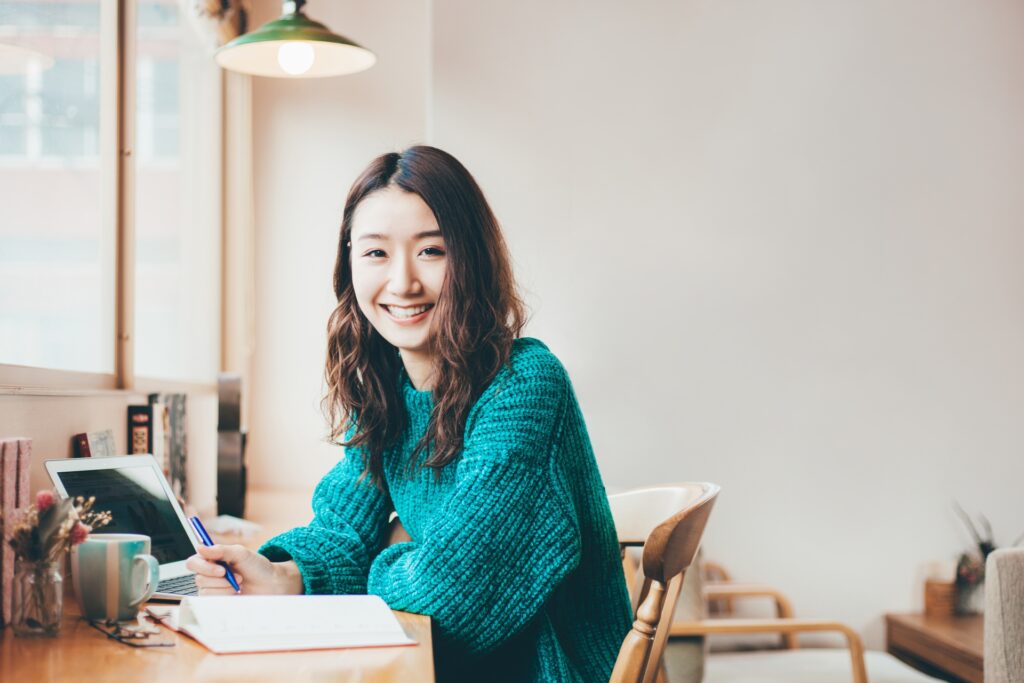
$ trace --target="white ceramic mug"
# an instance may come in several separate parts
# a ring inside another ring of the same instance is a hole
[[[73,548],[71,558],[73,585],[83,615],[90,620],[127,621],[136,619],[139,606],[153,595],[159,582],[159,563],[150,553],[151,541],[148,536],[139,534],[113,533],[109,534],[91,534],[84,542]]]

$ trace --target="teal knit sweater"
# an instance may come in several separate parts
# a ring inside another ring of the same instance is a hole
[[[607,681],[632,620],[613,522],[584,421],[565,369],[545,345],[534,339],[515,340],[509,363],[500,371],[468,414],[463,453],[436,476],[432,468],[407,469],[408,456],[426,430],[433,403],[431,392],[415,390],[406,377],[402,389],[410,423],[402,443],[384,454],[384,492],[360,476],[365,462],[360,449],[351,448],[314,490],[312,523],[272,538],[259,551],[273,561],[294,559],[301,572],[307,594],[377,594],[394,609],[429,615],[433,622],[435,659],[439,681]],[[413,541],[386,547],[388,518],[394,508]]]

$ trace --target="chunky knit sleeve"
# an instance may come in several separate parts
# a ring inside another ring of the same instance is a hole
[[[440,636],[471,652],[486,652],[507,640],[535,618],[558,584],[579,565],[581,548],[578,523],[556,460],[559,432],[570,395],[569,381],[559,361],[545,349],[543,353],[533,354],[516,367],[505,368],[471,412],[454,489],[413,541],[388,547],[374,560],[369,574],[368,591],[381,596],[392,608],[431,616]]]
[[[308,526],[295,528],[271,539],[258,550],[272,561],[294,560],[301,572],[306,594],[366,594],[367,575],[371,560],[385,543],[388,518],[391,508],[389,497],[368,479],[360,480],[363,469],[363,459],[355,449],[349,449],[345,457],[319,482],[312,500],[314,518]]]

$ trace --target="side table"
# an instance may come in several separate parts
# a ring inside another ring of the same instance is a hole
[[[886,614],[887,651],[911,666],[927,674],[954,683],[983,683],[983,615],[971,615],[944,617],[931,617],[920,614]]]

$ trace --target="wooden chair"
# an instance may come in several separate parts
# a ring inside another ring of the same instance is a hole
[[[616,526],[624,564],[628,564],[627,547],[643,546],[641,565],[644,577],[643,585],[634,597],[635,622],[623,642],[611,677],[611,683],[652,683],[659,675],[664,649],[683,578],[697,551],[707,520],[720,489],[717,485],[709,483],[686,483],[633,490],[610,496],[609,501]]]
[[[841,634],[846,641],[849,654],[849,665],[848,674],[853,683],[868,683],[863,644],[859,636],[849,625],[833,620],[805,619],[794,618],[793,605],[786,596],[775,588],[759,584],[744,584],[725,581],[705,583],[703,593],[706,600],[730,600],[749,597],[767,597],[775,601],[778,618],[758,619],[716,618],[697,621],[672,623],[668,629],[670,636],[690,636],[720,634],[741,634],[772,633],[782,635],[782,650],[795,650],[799,647],[797,637],[798,633],[817,632],[832,632]],[[765,680],[775,680],[769,673],[765,673]],[[776,662],[784,667],[785,659]]]

